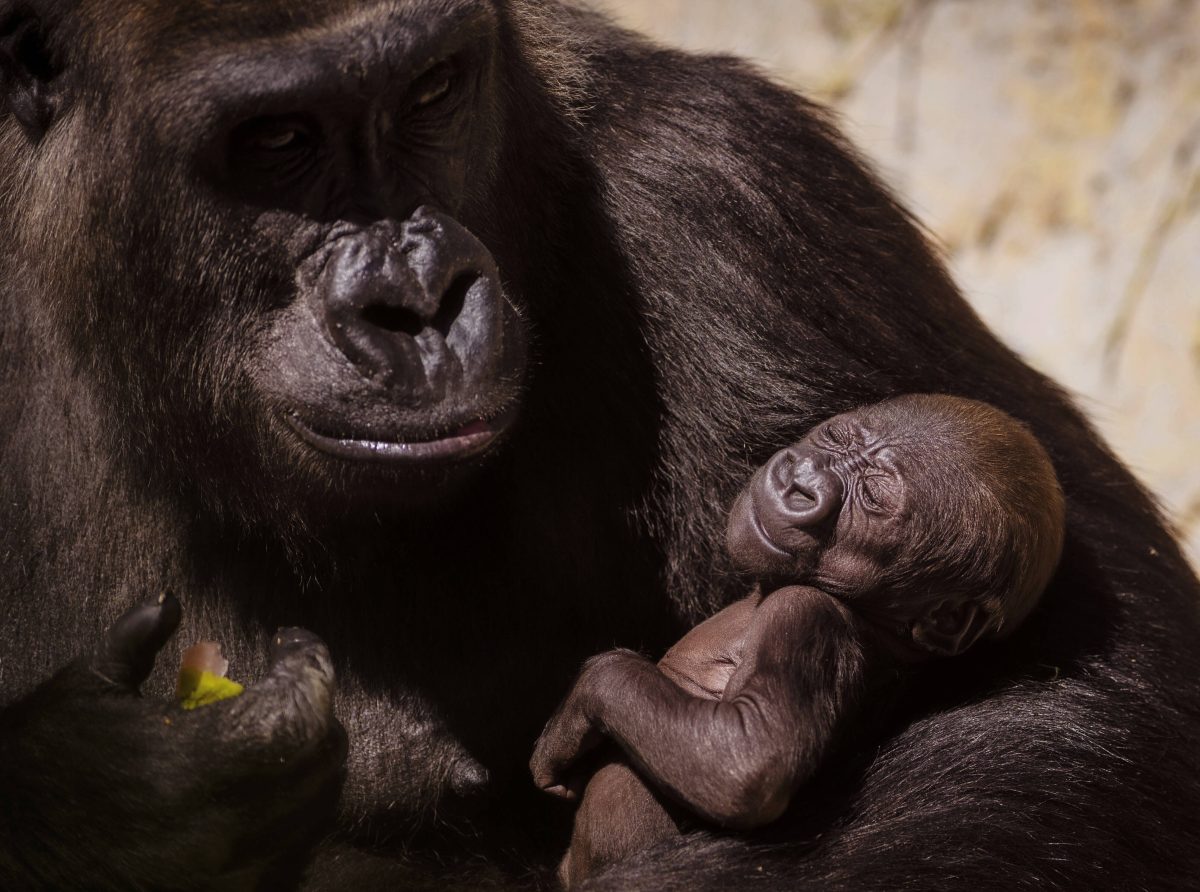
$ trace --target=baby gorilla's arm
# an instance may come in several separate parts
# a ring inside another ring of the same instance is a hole
[[[746,640],[744,659],[719,702],[696,697],[681,689],[651,662],[629,651],[613,651],[589,661],[574,688],[540,737],[532,762],[535,781],[544,789],[570,796],[566,783],[576,760],[606,735],[617,742],[648,781],[707,820],[735,829],[750,829],[768,824],[783,813],[796,789],[809,778],[819,763],[840,721],[848,716],[864,683],[864,654],[858,629],[849,611],[830,596],[813,588],[790,587],[769,594],[757,609]]]

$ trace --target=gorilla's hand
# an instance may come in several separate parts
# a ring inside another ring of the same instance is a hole
[[[239,697],[187,712],[175,704],[142,699],[137,689],[153,668],[155,655],[179,625],[180,607],[168,594],[121,617],[90,656],[77,660],[0,717],[0,886],[7,888],[64,888],[63,878],[89,876],[91,888],[218,889],[280,888],[298,879],[308,852],[334,813],[346,751],[345,734],[333,714],[333,671],[325,645],[309,632],[283,629],[275,636],[267,675]],[[36,876],[27,865],[39,865]]]
[[[530,766],[535,784],[547,793],[569,800],[577,799],[586,785],[587,775],[579,770],[580,759],[601,745],[605,737],[597,725],[598,711],[603,704],[603,694],[614,671],[619,671],[619,664],[630,660],[645,661],[642,657],[625,650],[614,650],[591,658],[584,665],[570,692],[550,719],[536,743]]]

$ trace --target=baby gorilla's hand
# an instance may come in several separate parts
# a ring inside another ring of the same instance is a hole
[[[569,800],[576,800],[586,785],[587,776],[577,770],[579,760],[603,743],[603,734],[596,726],[596,710],[603,700],[597,694],[604,691],[607,680],[620,665],[629,661],[647,662],[644,658],[630,651],[614,650],[589,659],[585,664],[572,689],[547,724],[536,743],[530,766],[535,784],[547,793]]]
[[[145,700],[137,691],[152,669],[156,654],[179,626],[180,605],[169,594],[122,615],[91,655],[74,662],[4,715],[11,722],[0,743],[6,751],[5,782],[16,790],[14,831],[38,840],[41,827],[71,829],[70,863],[61,865],[64,877],[87,867],[99,888],[212,889],[274,888],[297,880],[309,850],[331,819],[338,795],[346,750],[345,734],[333,714],[333,672],[327,650],[318,638],[300,630],[283,630],[274,637],[268,674],[239,697],[186,712],[178,704]],[[50,779],[61,797],[37,796],[21,791],[23,774],[44,786]],[[54,888],[59,877],[45,876],[45,886]]]

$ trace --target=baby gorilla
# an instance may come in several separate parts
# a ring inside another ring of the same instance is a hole
[[[633,652],[617,650],[592,658],[537,743],[531,766],[538,786],[565,799],[577,796],[579,757],[611,738],[634,767],[613,760],[591,776],[559,876],[569,887],[603,866],[680,832],[675,813],[739,831],[760,827],[780,817],[796,792],[817,771],[832,744],[860,718],[869,681],[882,671],[961,653],[982,637],[1002,637],[1020,625],[1037,603],[1059,560],[1064,533],[1064,501],[1052,464],[1039,442],[1022,424],[987,404],[947,396],[909,395],[837,416],[767,461],[736,500],[728,524],[727,545],[735,564],[758,580],[752,593],[687,633],[656,665]]]

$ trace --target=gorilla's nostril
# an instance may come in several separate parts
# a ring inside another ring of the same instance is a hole
[[[790,480],[781,494],[781,507],[791,517],[791,521],[801,527],[811,527],[822,523],[839,512],[841,499],[841,486],[836,476],[824,470],[813,469],[811,462],[805,462],[800,467],[795,477]]]
[[[809,503],[817,501],[817,494],[810,488],[793,483],[789,488],[789,495],[792,499],[800,502]]]
[[[433,327],[439,331],[443,337],[448,337],[450,329],[455,321],[461,314],[465,305],[468,293],[480,277],[480,273],[473,271],[458,274],[453,280],[442,297],[438,310],[432,322]]]
[[[404,307],[394,306],[382,303],[374,303],[364,308],[362,312],[362,318],[368,325],[395,333],[402,333],[415,337],[423,330],[425,324],[417,313]]]
[[[312,294],[327,339],[369,380],[399,393],[408,393],[415,402],[429,403],[470,386],[467,380],[491,375],[493,363],[502,355],[500,287],[492,258],[483,245],[453,219],[435,214],[419,214],[402,224],[389,220],[338,238],[317,274]]]

